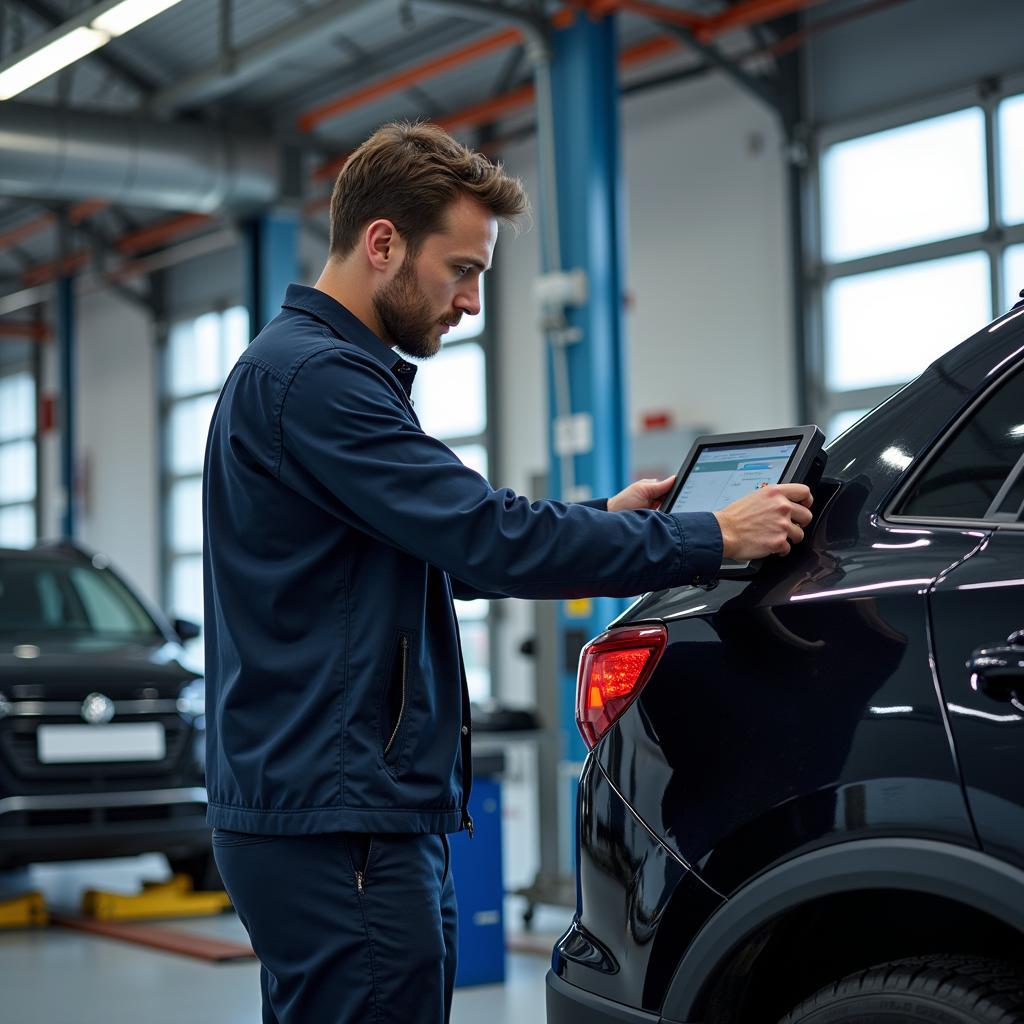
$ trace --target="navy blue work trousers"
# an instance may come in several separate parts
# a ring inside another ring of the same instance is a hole
[[[447,838],[439,835],[329,833],[309,836],[258,835],[214,829],[213,851],[223,881],[261,963],[263,1024],[443,1024],[449,1020],[457,958],[457,917]]]

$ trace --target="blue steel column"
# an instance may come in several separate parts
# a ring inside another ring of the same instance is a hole
[[[75,455],[75,406],[76,360],[74,329],[74,279],[63,275],[56,280],[56,295],[61,405],[60,410],[61,440],[61,476],[65,499],[64,513],[62,519],[62,536],[71,539],[75,536],[76,500],[74,471]]]
[[[594,20],[578,14],[572,26],[553,32],[551,82],[561,270],[584,269],[588,283],[586,303],[565,309],[569,339],[565,345],[570,413],[592,416],[593,442],[590,449],[571,455],[574,493],[556,495],[564,500],[611,496],[625,485],[627,475],[625,342],[623,312],[623,225],[620,169],[616,30],[614,16]],[[559,607],[561,725],[563,758],[570,764],[584,760],[586,750],[575,724],[576,657],[580,643],[601,632],[623,607],[620,599],[600,598],[587,602],[562,602]],[[550,439],[551,479],[559,492],[563,489],[555,440],[555,418],[568,410],[559,409],[555,332],[548,356],[552,420]],[[575,799],[575,779],[568,784]]]
[[[250,319],[250,336],[254,337],[269,321],[279,313],[287,285],[299,280],[298,251],[298,227],[297,216],[289,211],[272,211],[253,218],[243,224],[244,252],[245,297]]]

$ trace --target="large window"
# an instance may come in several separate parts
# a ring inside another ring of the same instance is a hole
[[[175,616],[203,623],[201,490],[206,438],[217,396],[229,371],[249,341],[249,323],[247,309],[236,307],[174,324],[168,333],[164,370],[164,600]],[[189,642],[188,646],[193,659],[201,663],[203,646],[201,638]]]
[[[1024,96],[995,97],[940,114],[870,132],[823,132],[818,169],[820,214],[820,282],[817,327],[821,345],[810,361],[815,368],[812,408],[830,438],[920,372],[937,357],[975,332],[996,314],[1014,304],[1024,283],[1024,179],[1019,172],[1024,160]]]
[[[36,389],[34,376],[28,369],[6,373],[0,372],[0,546],[15,547],[30,547],[36,540],[37,449]]]
[[[476,316],[463,318],[459,325],[445,335],[442,349],[436,356],[420,362],[413,391],[415,407],[424,431],[444,441],[465,464],[485,477],[489,476],[493,446],[488,394],[488,353],[489,337],[486,327],[483,286],[481,281],[481,312]],[[456,602],[469,690],[472,700],[483,700],[493,695],[491,625],[493,613],[489,601]]]

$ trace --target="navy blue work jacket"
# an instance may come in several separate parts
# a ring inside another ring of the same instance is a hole
[[[335,300],[316,289],[291,285],[281,312],[243,352],[224,385],[209,431],[203,493],[209,823],[226,829],[278,835],[324,832],[451,832],[464,828],[470,780],[469,711],[453,597],[504,596],[565,599],[588,595],[627,596],[716,576],[722,557],[721,533],[712,514],[666,515],[651,511],[607,512],[605,506],[529,500],[506,489],[495,489],[420,427],[409,396],[415,370]]]

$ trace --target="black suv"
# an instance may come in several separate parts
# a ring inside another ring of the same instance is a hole
[[[191,874],[200,887],[217,882],[205,819],[204,758],[204,691],[202,678],[183,665],[183,642],[198,635],[198,626],[180,619],[171,626],[157,610],[149,606],[110,568],[106,557],[66,543],[25,550],[0,549],[0,867],[10,868],[31,862],[120,856],[162,851],[174,870]]]
[[[589,748],[578,796],[578,903],[573,923],[555,947],[547,992],[549,1022],[701,1022],[705,1024],[878,1024],[917,1020],[963,1024],[1024,1022],[1024,308],[1016,308],[949,353],[828,447],[825,475],[815,490],[815,523],[787,559],[768,559],[754,577],[644,595],[583,650],[577,716]]]

